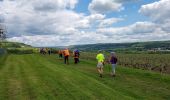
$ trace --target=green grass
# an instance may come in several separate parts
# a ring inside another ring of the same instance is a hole
[[[161,74],[147,71],[129,68],[122,67],[118,66],[117,69],[117,74],[116,78],[109,77],[109,65],[106,65],[104,69],[104,78],[99,78],[98,74],[96,71],[96,61],[89,60],[85,60],[81,59],[81,63],[77,65],[73,64],[73,62],[71,59],[70,65],[64,65],[62,59],[57,59],[58,55],[47,56],[49,55],[28,54],[26,55],[7,55],[0,58],[0,100],[131,100],[135,99],[140,100],[138,99],[145,100],[143,99],[152,100],[170,100],[170,75]]]

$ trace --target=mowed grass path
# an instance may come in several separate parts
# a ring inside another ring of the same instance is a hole
[[[8,55],[0,58],[0,100],[131,100],[135,99],[137,100],[141,99],[141,100],[145,99],[150,100],[170,100],[170,75],[163,75],[156,73],[147,71],[128,68],[122,67],[117,67],[117,74],[116,78],[109,77],[109,68],[107,64],[105,67],[104,78],[99,78],[99,77],[96,71],[96,61],[84,60],[82,59],[80,64],[76,65],[71,61],[70,65],[64,65],[62,59],[58,59],[56,55],[49,56],[47,55],[29,54],[31,55]]]

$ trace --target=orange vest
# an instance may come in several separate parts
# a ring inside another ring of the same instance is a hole
[[[70,54],[69,55],[69,50],[67,49],[63,51],[64,56],[69,56]]]

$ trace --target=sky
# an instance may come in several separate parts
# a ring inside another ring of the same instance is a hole
[[[123,43],[132,42],[155,41],[170,40],[170,0],[0,0],[0,24],[5,26],[7,30],[8,41],[20,42],[34,46],[40,47],[45,46],[64,46],[82,44],[107,43]]]

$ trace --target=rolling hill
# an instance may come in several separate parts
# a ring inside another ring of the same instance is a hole
[[[170,41],[151,41],[149,42],[142,42],[126,43],[103,43],[95,44],[79,45],[73,45],[69,47],[72,48],[77,48],[83,51],[88,51],[103,50],[108,50],[106,51],[113,50],[120,51],[127,50],[131,51],[134,50],[139,51],[143,51],[155,49],[170,50]]]
[[[27,45],[23,43],[13,42],[0,42],[0,47],[5,48],[21,48],[32,47],[29,45]]]

